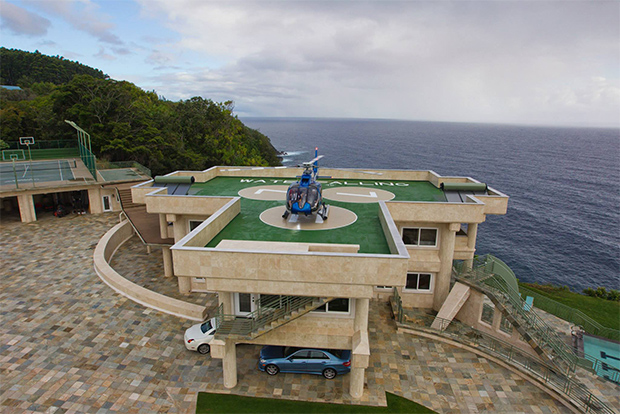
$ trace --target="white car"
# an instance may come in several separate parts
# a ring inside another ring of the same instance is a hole
[[[196,351],[202,354],[206,354],[210,352],[210,347],[209,343],[213,338],[216,330],[215,325],[216,324],[215,317],[202,323],[194,325],[186,330],[184,336],[184,342],[187,349],[192,351]]]

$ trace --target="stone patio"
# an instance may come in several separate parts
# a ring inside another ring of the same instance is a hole
[[[61,219],[50,217],[28,224],[4,220],[0,225],[2,264],[0,271],[2,286],[0,294],[0,412],[30,412],[149,413],[156,412],[193,413],[198,391],[211,391],[272,398],[300,399],[324,402],[385,405],[385,390],[406,397],[442,413],[486,411],[536,413],[569,411],[545,393],[513,373],[467,351],[408,334],[397,334],[387,304],[372,302],[370,322],[371,361],[366,376],[367,385],[362,401],[351,401],[348,392],[348,374],[329,381],[319,376],[288,374],[270,377],[256,368],[259,346],[238,345],[238,384],[232,391],[223,388],[221,360],[185,350],[182,332],[194,323],[145,308],[117,294],[99,279],[93,270],[92,253],[99,238],[118,221],[118,214],[69,216]],[[216,298],[211,294],[178,295],[175,279],[162,277],[160,252],[146,253],[145,247],[133,240],[118,251],[111,265],[131,279],[157,291],[197,303],[215,306]],[[606,393],[615,389],[603,387]]]

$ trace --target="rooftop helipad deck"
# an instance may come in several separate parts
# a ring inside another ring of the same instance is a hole
[[[307,219],[303,217],[286,220],[280,217],[284,210],[286,188],[297,179],[226,177],[217,177],[206,182],[193,184],[189,191],[189,195],[230,196],[241,196],[241,212],[205,247],[215,247],[223,240],[243,240],[314,243],[357,244],[361,247],[358,253],[381,254],[391,254],[380,222],[378,201],[385,200],[408,201],[446,202],[443,191],[428,182],[414,181],[344,180],[333,179],[322,180],[324,199],[332,208],[329,219],[317,226],[298,226],[296,220],[302,221]],[[342,217],[341,212],[346,212],[347,218]],[[281,214],[276,214],[278,208],[282,209]]]

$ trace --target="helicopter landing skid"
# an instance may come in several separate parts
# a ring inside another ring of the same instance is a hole
[[[322,209],[317,213],[324,219],[322,220],[326,220],[328,218],[329,212],[329,205],[327,205],[323,204]]]

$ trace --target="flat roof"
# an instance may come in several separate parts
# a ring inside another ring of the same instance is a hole
[[[271,199],[257,200],[241,195],[241,212],[225,228],[204,247],[215,247],[223,240],[239,240],[316,243],[355,244],[360,246],[359,253],[376,254],[391,254],[379,217],[379,205],[377,201],[377,194],[391,194],[392,200],[405,201],[447,202],[443,191],[427,181],[355,180],[323,179],[318,181],[322,183],[325,202],[332,207],[339,207],[353,212],[357,217],[356,221],[344,227],[333,229],[311,230],[299,230],[280,228],[265,223],[260,219],[261,213],[268,209],[280,207],[284,210],[286,186],[297,181],[297,178],[251,177],[223,177],[219,176],[206,182],[194,183],[189,190],[188,195],[223,196],[240,196],[239,191],[253,187],[269,186],[269,189],[257,189],[256,193],[266,192],[275,193],[278,200]],[[349,201],[330,199],[327,195],[329,189],[339,189],[331,193],[330,197],[347,199]]]

